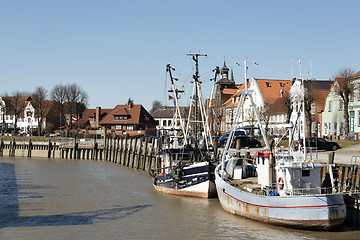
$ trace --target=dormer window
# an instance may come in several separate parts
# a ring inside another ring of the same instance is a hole
[[[280,86],[283,87],[284,87],[284,84],[280,82]]]
[[[114,120],[127,120],[128,118],[128,116],[124,115],[114,115]]]
[[[271,86],[270,82],[265,82],[265,83],[267,87],[271,87]]]
[[[32,112],[31,111],[27,111],[26,113],[27,117],[32,117]]]

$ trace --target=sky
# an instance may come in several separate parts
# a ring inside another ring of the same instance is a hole
[[[137,104],[142,104],[147,110],[151,109],[152,103],[156,100],[165,105],[173,105],[168,99],[171,80],[165,70],[168,63],[175,68],[173,75],[179,79],[176,83],[176,87],[185,91],[180,100],[180,105],[189,105],[192,88],[191,82],[194,71],[194,63],[187,53],[206,53],[207,57],[199,57],[199,73],[204,97],[209,99],[213,83],[209,80],[214,77],[213,69],[217,66],[222,67],[225,59],[227,67],[233,70],[236,83],[242,83],[244,78],[244,66],[236,62],[255,61],[258,65],[248,63],[248,78],[283,79],[300,78],[331,79],[337,71],[345,67],[350,67],[360,72],[360,36],[358,12],[360,1],[306,0],[299,1],[237,0],[218,1],[206,0],[157,1],[139,0],[126,1],[118,0],[30,0],[0,0],[0,95],[10,95],[16,91],[32,93],[36,87],[42,86],[49,92],[58,84],[76,83],[89,95],[88,108],[113,108],[119,104],[125,104],[130,97]]]

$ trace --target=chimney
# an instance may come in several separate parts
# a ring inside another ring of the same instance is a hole
[[[95,128],[99,128],[100,126],[100,121],[101,111],[101,107],[96,107],[95,120]]]

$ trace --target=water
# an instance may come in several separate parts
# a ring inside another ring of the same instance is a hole
[[[153,190],[150,175],[146,172],[130,169],[115,163],[78,160],[30,159],[1,157],[0,162],[0,239],[142,239],[293,239],[359,239],[360,233],[360,227],[345,227],[329,232],[302,231],[273,226],[241,218],[227,213],[223,211],[217,199],[201,199],[164,195]]]

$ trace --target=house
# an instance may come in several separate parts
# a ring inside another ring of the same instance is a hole
[[[101,126],[100,122],[101,122],[104,117],[112,111],[114,110],[112,109],[103,109],[100,107],[96,107],[96,109],[85,109],[77,123],[76,123],[81,129],[98,130]]]
[[[292,106],[292,111],[290,121],[294,126],[296,122],[303,126],[304,112],[302,106],[303,99],[305,101],[306,125],[308,129],[301,128],[299,134],[299,129],[295,129],[294,139],[297,139],[299,137],[303,137],[305,132],[307,136],[320,137],[323,135],[322,126],[322,120],[325,107],[325,103],[330,91],[333,81],[329,80],[306,80],[296,79],[293,84],[290,91],[291,102]],[[302,89],[302,84],[304,84],[305,92],[305,98]]]
[[[225,132],[226,132],[230,131],[233,124],[233,121],[235,117],[237,107],[239,103],[241,95],[237,90],[223,105],[223,107],[225,110],[224,126]],[[245,86],[245,84],[240,84],[238,88],[238,90],[243,90]]]
[[[216,132],[222,134],[226,132],[229,127],[229,123],[230,119],[226,120],[226,115],[230,115],[233,110],[230,106],[227,110],[226,108],[232,100],[232,96],[237,93],[238,89],[243,89],[244,84],[236,84],[233,75],[233,71],[231,70],[230,80],[229,77],[229,69],[226,64],[224,60],[224,64],[220,71],[221,79],[216,82],[215,98],[214,102],[212,106],[213,110],[212,118],[215,121],[210,124],[217,126]]]
[[[115,135],[122,136],[127,135],[131,136],[138,135],[156,135],[156,121],[147,111],[142,105],[118,105],[113,109],[101,109],[99,106],[95,109],[88,109],[84,111],[81,118],[77,124],[81,129],[106,130],[104,129],[113,131]]]
[[[152,115],[155,120],[157,124],[157,130],[164,129],[169,130],[173,128],[173,129],[177,129],[181,128],[180,123],[180,118],[174,119],[175,113],[175,108],[171,106],[166,106],[162,108],[156,109],[152,114]],[[189,107],[180,107],[180,114],[185,126],[187,125],[188,116],[189,112]]]
[[[287,116],[289,111],[287,105],[288,97],[288,93],[292,85],[292,80],[263,79],[259,79],[253,78],[250,84],[249,90],[253,91],[252,95],[256,108],[261,119],[263,123],[265,130],[268,134],[279,135],[283,134],[286,130],[285,126],[288,122],[288,117]],[[255,113],[251,102],[249,98],[246,98],[244,102],[244,107],[243,116],[241,117],[242,121],[243,127],[246,126],[252,128],[257,128],[256,124],[257,122]]]
[[[60,123],[58,110],[57,110],[53,101],[43,101],[43,105],[42,114],[41,114],[36,102],[32,101],[30,96],[13,96],[9,97],[0,97],[0,125],[4,130],[9,129],[9,131],[15,128],[19,129],[20,133],[26,134],[30,134],[37,130],[39,126],[39,122],[42,121],[42,130],[44,131],[52,132],[56,128],[58,128]],[[41,120],[40,115],[43,115]]]
[[[344,83],[344,79],[337,78],[334,82],[328,95],[325,102],[324,111],[322,117],[322,136],[331,138],[344,136],[345,132],[344,130],[345,126],[344,115],[344,103],[342,98],[337,94],[335,89],[339,87],[341,88]],[[358,137],[360,130],[360,71],[352,77],[354,89],[353,93],[349,97],[348,111],[349,117],[349,134]]]

